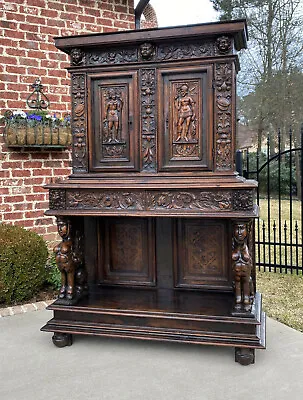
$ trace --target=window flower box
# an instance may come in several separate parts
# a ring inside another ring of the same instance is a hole
[[[72,137],[71,132],[70,117],[68,114],[63,118],[52,116],[45,111],[32,111],[26,112],[18,110],[13,112],[7,111],[3,117],[5,124],[4,134],[5,142],[8,147],[19,148],[65,148],[71,145],[71,141]]]

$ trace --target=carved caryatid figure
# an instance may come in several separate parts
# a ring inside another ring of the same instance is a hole
[[[233,243],[232,256],[233,264],[234,280],[235,288],[236,306],[240,307],[243,305],[245,309],[250,306],[251,302],[252,288],[251,272],[252,274],[252,260],[249,251],[247,243],[248,237],[248,223],[238,223],[234,224],[233,237]]]
[[[61,273],[61,287],[59,293],[59,299],[63,299],[72,300],[74,295],[75,283],[75,270],[79,262],[78,258],[75,255],[73,249],[73,243],[71,235],[71,225],[70,220],[62,217],[57,217],[58,232],[62,239],[62,242],[55,246],[54,249],[55,257],[57,265]]]
[[[193,99],[189,96],[189,87],[187,84],[183,84],[179,89],[178,94],[175,98],[175,106],[178,112],[177,131],[177,136],[176,141],[184,140],[188,142],[188,137],[190,126],[195,119],[194,108],[194,103]]]
[[[105,103],[105,116],[104,123],[106,123],[108,128],[107,137],[107,142],[119,142],[121,138],[119,133],[120,129],[121,120],[121,112],[123,105],[122,98],[118,96],[115,90],[111,89],[108,93],[107,99]]]

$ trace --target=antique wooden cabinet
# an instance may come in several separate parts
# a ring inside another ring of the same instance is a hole
[[[57,263],[62,275],[62,286],[57,300],[49,308],[55,315],[41,330],[54,332],[53,343],[58,346],[71,345],[73,333],[231,346],[236,348],[236,361],[246,365],[254,362],[254,349],[265,348],[265,317],[261,309],[261,296],[256,291],[254,255],[254,220],[258,212],[254,202],[255,181],[246,181],[234,172],[236,110],[235,78],[239,67],[236,51],[246,47],[246,26],[244,20],[169,28],[55,38],[56,46],[70,55],[71,92],[72,96],[73,174],[66,180],[49,184],[50,206],[47,215],[56,216],[62,241],[55,249]]]

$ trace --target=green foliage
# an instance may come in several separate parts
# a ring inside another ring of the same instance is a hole
[[[47,271],[46,284],[50,287],[55,290],[59,289],[61,286],[61,274],[56,264],[55,258],[53,254],[49,259],[47,265]]]
[[[23,227],[0,224],[0,302],[12,303],[27,300],[37,293],[44,283],[46,278],[46,271],[45,267],[48,254],[47,246],[43,238],[34,232],[25,230]]]
[[[287,155],[282,156],[280,162],[280,184],[279,181],[279,162],[278,158],[273,160],[269,163],[269,181],[267,177],[268,175],[268,171],[267,164],[260,172],[258,178],[256,174],[253,176],[249,174],[249,178],[258,180],[259,184],[259,190],[261,194],[266,194],[269,190],[270,196],[279,194],[279,189],[282,196],[283,195],[288,196],[291,190],[294,195],[296,191],[296,172],[295,163],[292,167],[292,178],[290,181],[290,165],[289,154],[285,154]],[[257,153],[249,153],[249,171],[256,171],[257,165]],[[264,153],[260,153],[259,158],[259,168],[267,161],[267,157]]]

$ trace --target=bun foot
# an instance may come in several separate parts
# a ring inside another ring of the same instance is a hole
[[[59,347],[60,348],[67,346],[71,346],[73,341],[72,339],[72,335],[71,334],[61,333],[54,333],[52,340],[55,346]]]
[[[241,364],[242,365],[249,365],[254,363],[255,361],[255,350],[250,348],[235,348],[235,361]]]

